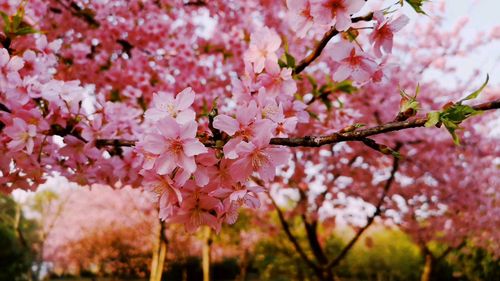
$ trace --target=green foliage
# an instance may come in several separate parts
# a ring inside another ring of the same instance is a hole
[[[296,60],[292,55],[287,52],[286,51],[278,61],[278,63],[281,68],[290,68],[294,69],[296,66]]]
[[[427,127],[444,125],[445,127],[451,135],[455,144],[459,145],[460,141],[456,132],[459,129],[461,129],[460,124],[465,120],[470,117],[481,113],[481,111],[476,110],[471,106],[462,104],[462,102],[469,100],[474,99],[479,95],[486,86],[489,80],[489,74],[484,82],[481,87],[458,102],[453,104],[446,105],[442,111],[435,111],[428,113],[428,119],[425,125]]]
[[[423,4],[429,0],[400,0],[401,7],[406,1],[417,13],[424,14],[426,14],[424,10],[422,8]]]
[[[477,97],[484,89],[487,85],[489,81],[489,75],[487,75],[487,77],[485,81],[481,86],[481,87],[461,100],[460,103],[464,101],[473,99],[477,98]]]
[[[26,237],[30,237],[27,230],[31,228],[32,224],[22,218],[19,207],[15,201],[10,197],[0,195],[0,280],[10,280],[14,281],[21,280],[27,280],[30,267],[33,260],[33,254],[29,248],[28,241],[25,241]],[[19,237],[21,232],[24,237]]]
[[[500,275],[500,259],[494,257],[494,256],[483,249],[471,246],[469,246],[464,249],[456,253],[454,253],[448,258],[448,262],[453,269],[453,275],[459,277],[463,280],[496,280]]]
[[[418,95],[420,90],[420,86],[418,84],[417,87],[413,96],[408,95],[403,89],[400,90],[400,94],[402,98],[401,107],[399,111],[403,113],[408,111],[409,110],[413,110],[416,112],[420,109],[420,105],[416,98],[417,98]]]
[[[377,229],[365,234],[365,236],[359,240],[343,262],[339,266],[336,272],[339,277],[354,280],[402,280],[406,281],[419,280],[422,261],[418,247],[402,232],[398,230]]]
[[[0,15],[3,21],[3,30],[7,37],[12,38],[17,36],[21,36],[31,34],[38,33],[39,31],[35,29],[24,21],[25,12],[24,7],[27,1],[22,1],[18,8],[18,9],[14,15],[10,16],[4,12],[0,10]]]

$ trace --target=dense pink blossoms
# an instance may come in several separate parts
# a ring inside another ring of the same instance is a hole
[[[4,193],[17,188],[34,189],[54,173],[83,185],[105,184],[115,187],[129,186],[146,189],[157,197],[162,219],[183,224],[189,232],[207,224],[218,231],[224,223],[235,223],[240,207],[259,208],[267,201],[260,196],[277,187],[312,196],[315,206],[299,203],[297,213],[318,210],[311,217],[317,219],[345,202],[346,197],[372,204],[379,193],[375,187],[386,176],[390,158],[374,151],[404,143],[401,153],[413,162],[402,162],[397,181],[397,192],[387,197],[387,203],[396,214],[393,219],[404,218],[409,230],[418,228],[408,218],[427,206],[436,210],[444,205],[450,210],[464,209],[468,218],[476,214],[473,208],[456,207],[480,201],[492,205],[483,186],[469,195],[471,199],[449,196],[453,188],[462,185],[453,179],[469,177],[460,167],[467,164],[475,172],[490,178],[489,186],[499,186],[491,170],[499,154],[498,139],[485,134],[494,119],[485,114],[475,118],[486,127],[469,126],[463,140],[464,150],[456,149],[443,129],[432,128],[372,136],[376,145],[367,140],[324,145],[319,148],[274,145],[276,138],[298,138],[306,136],[329,136],[340,131],[347,132],[390,122],[400,113],[401,90],[413,91],[420,81],[419,116],[443,108],[443,103],[461,99],[476,83],[470,80],[451,89],[442,87],[437,78],[423,79],[427,68],[457,77],[456,69],[446,58],[467,54],[483,43],[499,39],[498,32],[491,32],[469,44],[460,40],[461,25],[452,31],[440,31],[439,22],[429,19],[407,36],[402,29],[408,21],[399,4],[375,8],[362,0],[216,1],[198,1],[196,5],[182,1],[76,1],[34,0],[26,3],[23,24],[44,32],[26,35],[26,29],[6,32],[5,23],[1,23],[0,47],[0,185]],[[0,9],[12,18],[20,10],[18,1],[0,0]],[[458,225],[464,221],[441,211],[434,228],[447,219]],[[443,168],[449,159],[461,159],[449,173]],[[498,91],[485,91],[481,98],[498,99]],[[472,227],[477,230],[487,224],[489,215],[483,217]],[[420,188],[404,188],[404,178]],[[306,137],[309,146],[314,146],[317,139]],[[447,151],[446,155],[433,162],[440,151]],[[393,19],[387,15],[388,10],[399,14]],[[325,190],[320,196],[312,186]]]

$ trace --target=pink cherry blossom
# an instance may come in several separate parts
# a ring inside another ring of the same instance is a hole
[[[404,15],[400,16],[394,20],[386,19],[382,11],[376,11],[373,16],[376,21],[373,31],[370,36],[370,41],[374,46],[374,52],[378,57],[382,56],[381,48],[383,48],[386,53],[392,53],[393,41],[394,33],[402,29],[409,22],[409,18]]]
[[[7,50],[1,47],[0,52],[0,73],[2,74],[0,78],[0,89],[2,89],[4,84],[3,79],[7,78],[8,81],[19,83],[21,80],[18,71],[23,68],[24,62],[22,58],[17,56],[10,56]]]
[[[34,146],[34,140],[37,134],[37,130],[36,126],[27,123],[22,119],[16,117],[13,120],[11,125],[3,129],[4,133],[11,139],[6,146],[14,151],[19,151],[25,148],[27,153],[30,154],[33,152]]]
[[[312,5],[311,11],[315,21],[321,24],[328,25],[335,25],[335,28],[340,31],[344,31],[348,29],[352,24],[351,19],[351,15],[359,11],[363,6],[366,0],[313,0]]]
[[[260,113],[254,100],[246,107],[241,108],[236,114],[236,119],[224,114],[218,115],[214,120],[214,127],[234,137],[224,145],[224,153],[226,158],[233,159],[237,158],[236,147],[240,142],[250,140],[255,136],[257,132],[270,132],[274,126],[269,120],[263,119],[257,119],[257,114]]]
[[[264,69],[266,61],[275,62],[279,61],[276,53],[281,45],[281,39],[277,33],[273,30],[266,27],[262,27],[257,30],[251,34],[250,45],[248,51],[244,55],[244,59],[249,62],[253,64],[253,69],[255,73],[260,73]]]
[[[266,181],[271,180],[274,178],[276,172],[276,168],[281,165],[287,164],[290,157],[290,155],[287,149],[282,147],[269,146],[269,137],[266,137],[255,138],[252,142],[243,142],[239,143],[236,149],[239,157],[230,168],[231,174],[236,181],[245,181],[254,171],[258,173],[261,178]]]
[[[203,225],[207,225],[218,231],[221,227],[216,215],[213,214],[216,209],[221,209],[221,201],[209,195],[191,181],[184,187],[186,194],[178,212],[178,215],[169,220],[170,221],[184,224],[187,231],[189,232],[193,232],[199,227]]]
[[[162,92],[158,93],[153,96],[152,107],[148,109],[145,113],[145,117],[151,120],[156,121],[162,118],[169,116],[176,119],[180,123],[188,122],[195,119],[195,113],[190,107],[194,101],[195,95],[194,91],[188,87],[182,91],[174,97],[168,93]]]
[[[182,195],[178,187],[176,187],[174,181],[170,177],[157,175],[149,172],[145,172],[145,177],[143,182],[145,190],[149,191],[155,194],[158,198],[160,209],[170,209],[173,204],[180,204],[183,200]],[[164,210],[163,214],[172,212],[165,212]]]
[[[306,35],[309,30],[310,30],[314,23],[313,17],[311,13],[311,4],[310,0],[287,0],[288,15],[287,18],[292,30],[296,32],[297,37],[302,38]]]
[[[172,117],[166,117],[159,120],[156,125],[157,133],[151,133],[145,136],[143,143],[144,150],[152,154],[158,155],[155,161],[155,170],[161,175],[170,174],[176,167],[180,167],[191,173],[196,170],[196,165],[194,156],[208,151],[205,147],[196,137],[197,124],[193,121],[182,124],[178,124]]]
[[[350,78],[358,83],[362,83],[368,81],[377,69],[377,65],[375,61],[366,54],[356,48],[356,46],[348,42],[343,41],[334,45],[331,57],[340,64],[339,66],[333,75],[333,80],[338,81],[342,81]]]
[[[265,64],[265,72],[259,75],[258,78],[259,86],[264,87],[266,90],[267,94],[277,97],[278,96],[282,97],[287,96],[291,97],[296,92],[297,88],[295,80],[292,77],[292,69],[286,68],[280,69],[280,68],[277,62],[268,60]]]

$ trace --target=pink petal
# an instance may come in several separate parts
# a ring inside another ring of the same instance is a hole
[[[196,136],[197,129],[198,125],[195,121],[190,121],[180,126],[180,134],[179,136],[182,140],[195,138]]]
[[[183,146],[184,154],[189,157],[204,153],[208,151],[206,147],[197,139],[188,139],[183,141]]]
[[[188,172],[192,173],[193,172],[196,170],[196,165],[194,157],[189,157],[185,155],[181,154],[178,158],[180,166]]]
[[[352,23],[349,14],[342,13],[338,13],[336,17],[336,21],[335,28],[340,31],[344,31],[348,29],[351,25]]]
[[[186,122],[194,121],[196,117],[196,113],[191,109],[187,109],[183,111],[182,111],[177,114],[176,121],[181,124],[188,123]]]
[[[156,154],[160,154],[164,152],[166,148],[164,140],[161,136],[162,135],[154,134],[150,134],[145,136],[143,144],[144,150],[151,153]]]
[[[391,23],[390,24],[391,30],[394,32],[400,31],[401,29],[409,23],[409,19],[406,15],[402,15],[396,19]]]
[[[335,72],[332,78],[335,81],[340,82],[345,80],[351,75],[352,71],[352,69],[348,66],[343,64],[339,66],[339,67]]]
[[[158,121],[157,126],[157,127],[162,135],[167,138],[172,139],[173,139],[177,138],[180,134],[180,127],[179,125],[173,118],[169,117],[165,117]]]
[[[239,159],[234,162],[229,169],[230,173],[235,180],[238,181],[243,181],[247,179],[251,174],[253,171],[251,160],[246,157]]]
[[[155,162],[155,169],[159,175],[164,175],[168,174],[172,172],[176,166],[175,160],[172,154],[164,154],[158,158]]]
[[[334,45],[333,49],[330,55],[334,61],[341,61],[349,56],[350,53],[354,47],[353,45],[348,42],[343,41]]]
[[[186,109],[192,105],[194,101],[195,95],[195,94],[191,87],[188,87],[178,94],[175,99],[177,110],[181,111]]]
[[[214,123],[213,121],[214,128],[218,129],[226,133],[231,136],[235,134],[235,132],[239,130],[239,125],[238,121],[231,117],[226,115],[219,115],[214,118]]]

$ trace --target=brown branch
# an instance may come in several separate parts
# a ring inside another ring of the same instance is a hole
[[[328,263],[328,259],[325,254],[319,242],[318,237],[317,231],[318,225],[317,220],[313,220],[312,222],[309,222],[304,212],[303,214],[302,212],[301,219],[305,227],[307,239],[314,256],[318,263],[323,265]],[[304,201],[307,205],[307,195],[302,189],[298,188],[298,189],[300,195],[299,204]]]
[[[199,1],[189,1],[184,3],[184,6],[195,6],[200,7],[207,6],[207,2],[202,0],[197,0]]]
[[[318,272],[321,269],[312,261],[311,261],[304,251],[300,245],[298,241],[291,231],[290,227],[288,223],[284,217],[283,213],[279,207],[276,202],[269,193],[267,194],[271,201],[277,212],[280,223],[286,235],[289,240],[293,245],[295,249],[303,260],[313,269]]]
[[[311,53],[301,60],[294,70],[294,74],[299,74],[316,59],[320,56],[323,50],[331,39],[340,33],[334,26],[326,32],[321,40],[317,44]],[[355,17],[350,20],[354,23],[362,21],[370,21],[373,17],[373,12],[367,15],[362,17]]]
[[[309,136],[290,138],[272,138],[270,144],[275,145],[279,145],[291,147],[318,147],[329,144],[334,144],[349,141],[363,141],[367,145],[366,138],[368,137],[385,133],[397,131],[405,129],[415,128],[424,126],[428,119],[427,117],[419,117],[403,121],[389,122],[389,123],[349,132],[341,132],[342,130],[326,136]],[[96,146],[101,147],[107,146],[120,147],[129,147],[134,146],[137,141],[135,140],[109,139],[96,139]],[[498,109],[500,108],[500,100],[496,100],[472,106],[472,109],[484,111]],[[214,146],[214,141],[204,141],[205,146],[212,147]],[[83,140],[75,131],[71,131],[71,135]],[[48,135],[61,135],[60,132],[55,132],[51,130]],[[66,132],[63,136],[68,134]]]
[[[325,254],[322,248],[320,243],[319,243],[317,231],[318,225],[317,221],[309,222],[308,221],[304,213],[301,216],[302,221],[303,221],[307,236],[309,245],[317,261],[321,264],[326,264],[328,263],[328,259]]]
[[[340,262],[347,254],[350,250],[355,244],[366,230],[370,227],[376,217],[380,214],[382,205],[392,184],[394,181],[396,173],[399,167],[399,158],[394,157],[392,168],[390,175],[384,186],[382,194],[376,206],[375,212],[367,219],[367,223],[363,226],[343,249],[336,258],[335,258],[328,263],[325,268],[327,269],[331,269],[338,265]],[[398,151],[402,144],[398,143],[395,150]]]
[[[131,147],[135,146],[136,141],[132,140],[114,139],[97,139],[95,142],[96,147],[98,148],[102,148],[107,146],[122,147]]]
[[[294,147],[319,147],[328,144],[332,144],[349,141],[361,141],[370,136],[412,128],[423,127],[429,118],[426,117],[421,117],[403,121],[391,122],[377,126],[344,133],[337,132],[326,136],[310,136],[291,138],[272,138],[270,144]],[[488,102],[472,106],[475,110],[491,110],[500,108],[500,100]]]
[[[101,27],[100,26],[100,22],[95,19],[95,12],[87,8],[81,8],[76,2],[72,1],[68,1],[68,3],[63,2],[63,0],[54,0],[66,9],[74,16],[81,19],[82,20],[87,23],[90,27],[95,28]],[[57,13],[57,10],[50,9],[52,11]]]

